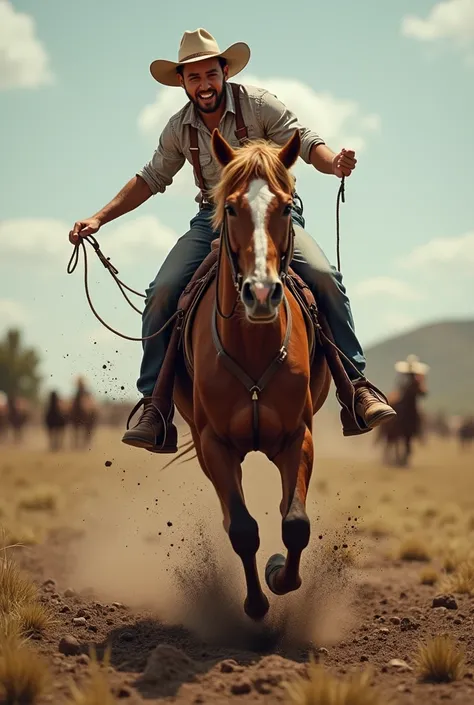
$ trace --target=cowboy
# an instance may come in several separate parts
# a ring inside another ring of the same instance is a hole
[[[250,48],[240,41],[222,52],[213,36],[204,29],[185,32],[182,38],[177,61],[154,60],[149,68],[153,77],[160,84],[184,89],[189,102],[169,120],[162,133],[154,156],[123,188],[112,201],[90,218],[76,222],[68,237],[74,245],[83,236],[96,233],[101,226],[136,208],[154,194],[163,193],[187,160],[193,167],[198,194],[199,211],[191,221],[189,231],[176,242],[148,290],[143,318],[143,338],[160,329],[176,309],[180,295],[211,249],[211,242],[218,236],[211,227],[213,208],[208,192],[219,181],[219,166],[212,153],[210,136],[216,127],[233,147],[238,147],[246,139],[264,138],[280,145],[284,145],[297,128],[301,131],[301,158],[322,173],[341,177],[350,175],[356,165],[355,151],[343,149],[336,155],[316,133],[301,125],[294,114],[273,95],[264,89],[243,85],[230,84],[228,80],[244,69],[250,59]],[[345,369],[355,388],[354,407],[359,422],[353,429],[344,428],[345,435],[368,431],[396,414],[384,398],[366,379],[364,353],[355,333],[350,304],[340,274],[328,261],[312,237],[306,233],[301,200],[295,194],[292,216],[295,233],[295,252],[291,266],[310,288],[330,327]],[[176,428],[153,405],[151,397],[170,339],[170,332],[166,330],[161,334],[144,342],[140,376],[137,385],[144,409],[136,425],[124,433],[123,442],[157,452],[176,452]]]
[[[430,369],[428,365],[421,362],[419,357],[413,353],[407,356],[406,360],[399,361],[395,363],[394,368],[399,375],[398,386],[401,392],[412,383],[414,377],[418,376],[425,377]]]

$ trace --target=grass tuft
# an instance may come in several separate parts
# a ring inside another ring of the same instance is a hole
[[[112,693],[106,676],[104,671],[110,664],[110,651],[106,652],[102,664],[98,661],[95,649],[91,649],[91,661],[89,665],[89,679],[87,683],[80,688],[73,683],[71,686],[71,698],[67,705],[116,705],[117,702]]]
[[[312,662],[309,667],[307,677],[299,677],[287,685],[289,700],[292,705],[386,705],[387,701],[382,702],[380,694],[371,684],[371,676],[370,672],[354,674],[342,680],[338,680],[323,667]]]
[[[2,637],[0,641],[0,704],[5,705],[33,705],[44,693],[48,685],[48,678],[46,665],[43,661],[24,641],[20,641],[13,637],[8,638]]]
[[[420,537],[412,536],[407,538],[400,544],[398,557],[403,560],[408,561],[412,561],[427,562],[431,560],[431,557],[428,545]]]
[[[474,593],[474,562],[468,560],[467,562],[460,564],[455,570],[445,581],[443,585],[444,590],[455,593],[473,595]]]
[[[465,660],[465,656],[463,650],[461,650],[450,636],[442,635],[434,638],[419,647],[416,663],[419,679],[425,682],[440,683],[451,682],[462,678],[464,672]]]
[[[431,586],[436,584],[439,580],[439,576],[436,570],[432,566],[427,566],[421,571],[420,576],[420,580],[421,584],[425,585],[429,585]]]

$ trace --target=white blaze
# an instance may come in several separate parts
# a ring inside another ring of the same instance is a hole
[[[267,213],[269,205],[275,196],[270,190],[266,181],[262,179],[255,179],[249,184],[249,188],[246,194],[254,226],[255,271],[254,275],[257,282],[265,279],[267,275],[267,262],[268,242],[265,227]]]

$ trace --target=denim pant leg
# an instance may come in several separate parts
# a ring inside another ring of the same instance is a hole
[[[342,275],[335,267],[331,266],[323,252],[314,239],[304,230],[305,222],[301,212],[293,210],[292,217],[295,233],[295,251],[291,266],[310,288],[331,329],[336,344],[344,354],[351,361],[352,365],[341,356],[342,363],[351,381],[355,381],[365,376],[365,370],[366,362],[362,347],[357,338],[349,299],[342,281]]]
[[[142,336],[145,337],[160,329],[176,310],[180,295],[199,266],[211,250],[211,242],[216,236],[211,227],[211,215],[209,211],[200,211],[191,221],[189,231],[179,239],[167,256],[155,279],[146,291],[145,307],[142,318]],[[137,384],[138,391],[144,396],[151,396],[171,337],[171,326],[154,338],[143,342],[143,353],[140,374]]]

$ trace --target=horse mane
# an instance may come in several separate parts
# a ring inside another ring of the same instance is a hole
[[[280,147],[265,140],[254,140],[235,151],[235,157],[222,169],[220,181],[211,191],[211,197],[215,204],[215,213],[213,219],[213,227],[218,229],[223,222],[225,203],[230,194],[242,192],[251,180],[261,178],[268,182],[271,191],[275,193],[291,194],[294,190],[295,178],[279,159]]]

